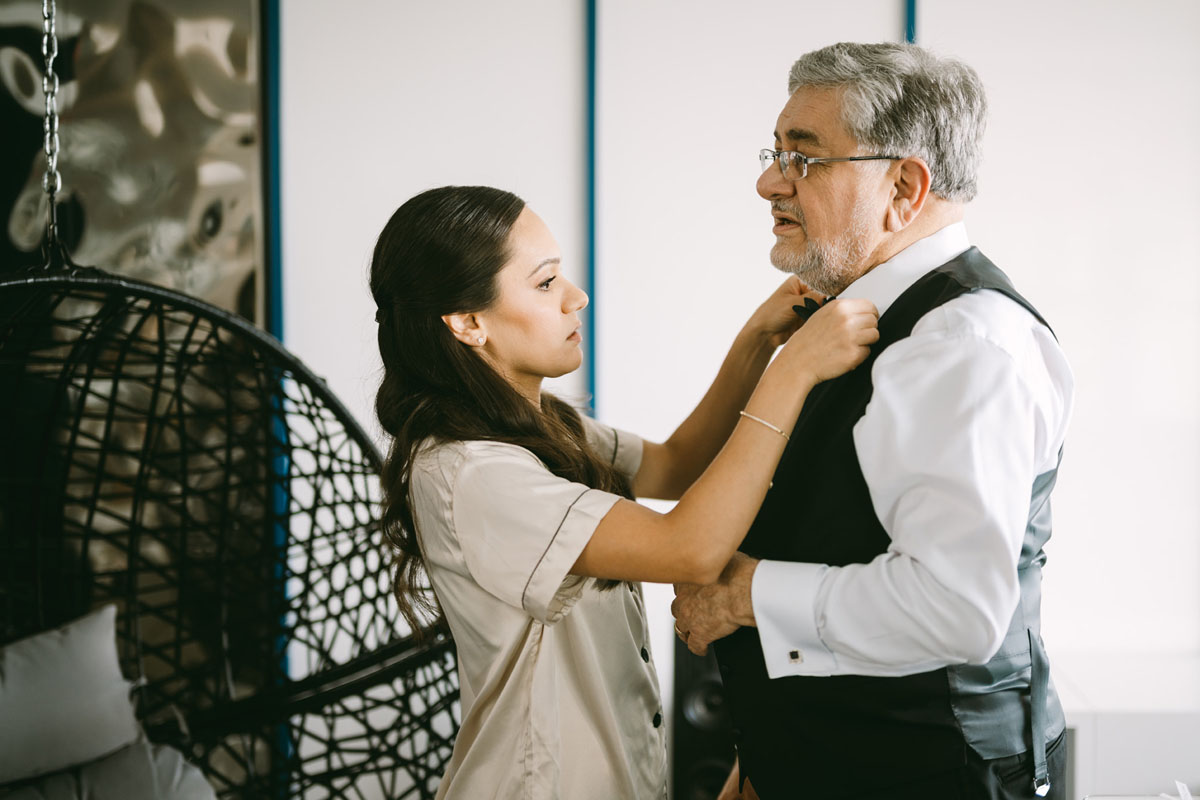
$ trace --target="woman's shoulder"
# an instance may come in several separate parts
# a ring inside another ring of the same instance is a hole
[[[424,529],[423,541],[432,547],[432,531],[441,531],[441,537],[447,541],[457,539],[458,517],[474,509],[497,513],[500,506],[526,495],[529,487],[538,484],[549,472],[531,452],[519,446],[501,442],[477,440],[427,440],[420,445],[412,463],[409,489],[419,529]],[[440,561],[431,549],[426,556],[435,561]]]
[[[459,474],[468,466],[498,465],[502,467],[506,464],[521,465],[535,464],[541,466],[540,460],[526,448],[510,443],[487,440],[445,440],[431,437],[420,444],[414,457],[412,474],[414,483],[431,481],[453,488]]]

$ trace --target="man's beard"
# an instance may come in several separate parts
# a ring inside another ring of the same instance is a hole
[[[799,251],[789,248],[786,241],[778,239],[771,251],[771,262],[777,269],[797,275],[804,284],[816,291],[829,296],[838,295],[859,277],[868,246],[868,214],[864,205],[856,205],[849,225],[836,239],[819,241],[809,238],[805,219],[800,209],[786,207],[780,204],[777,208],[795,216],[806,238],[803,250]]]

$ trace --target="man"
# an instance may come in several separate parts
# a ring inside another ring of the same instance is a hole
[[[811,393],[762,508],[741,549],[716,585],[676,587],[677,632],[700,655],[713,641],[733,713],[741,776],[761,798],[1065,798],[1065,725],[1039,634],[1042,549],[1050,534],[1049,502],[1072,404],[1073,384],[1066,360],[1047,324],[967,238],[963,206],[973,198],[986,106],[982,85],[972,69],[908,44],[839,44],[806,54],[790,70],[788,100],[780,115],[756,190],[771,204],[776,238],[771,261],[822,293],[872,299],[880,313],[880,340],[863,366]]]

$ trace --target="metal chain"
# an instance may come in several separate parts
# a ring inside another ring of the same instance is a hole
[[[57,103],[59,80],[54,70],[54,61],[58,54],[58,44],[56,28],[56,11],[55,0],[43,0],[42,6],[43,22],[42,50],[45,66],[42,85],[45,98],[44,135],[44,149],[47,164],[41,185],[49,200],[48,243],[53,248],[57,243],[57,219],[56,196],[61,189],[62,179],[57,167],[59,148],[59,123]]]

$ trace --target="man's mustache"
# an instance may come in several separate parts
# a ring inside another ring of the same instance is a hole
[[[777,201],[772,201],[771,205],[772,211],[784,214],[796,220],[805,235],[807,235],[807,226],[803,211],[798,206],[794,206]]]

